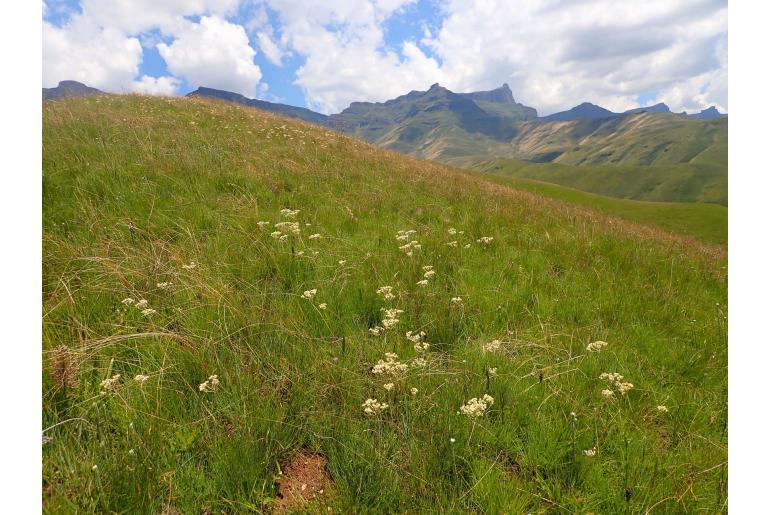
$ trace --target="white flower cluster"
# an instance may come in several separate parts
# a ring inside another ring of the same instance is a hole
[[[197,267],[197,265],[195,261],[192,261],[188,264],[184,264],[182,265],[182,269],[189,270],[191,270]]]
[[[417,240],[413,240],[403,245],[399,246],[399,249],[403,251],[406,255],[411,257],[413,254],[413,250],[421,250],[421,245]]]
[[[102,393],[116,393],[120,389],[120,385],[119,381],[121,376],[120,374],[116,374],[109,378],[101,381],[100,386],[102,389]]]
[[[125,298],[120,302],[125,305],[128,306],[134,305],[145,316],[149,316],[158,312],[154,309],[150,308],[146,299],[142,299],[136,302],[133,298]],[[165,284],[170,284],[169,282]]]
[[[411,236],[414,234],[416,234],[416,230],[399,230],[395,238],[399,241],[409,241]]]
[[[458,242],[455,240],[447,243],[447,247],[448,246],[452,248],[457,248],[458,246]]]
[[[625,377],[618,373],[612,373],[604,372],[598,377],[601,379],[613,384],[621,394],[625,395],[629,391],[635,386],[631,383],[627,382],[622,382]],[[604,393],[606,390],[601,393],[606,398],[611,398],[613,395],[608,395]]]
[[[459,412],[471,418],[475,418],[483,416],[488,408],[490,406],[494,404],[494,398],[487,394],[486,394],[481,398],[472,398],[466,402],[466,404],[460,407]]]
[[[378,402],[377,399],[369,398],[361,405],[365,414],[372,415],[376,415],[382,412],[388,408],[388,404]]]
[[[489,352],[496,352],[500,350],[502,345],[501,341],[496,339],[495,339],[485,345],[485,350]]]
[[[451,305],[459,307],[463,307],[463,301],[461,297],[452,297],[450,303],[451,301]]]
[[[595,447],[593,448],[584,450],[583,452],[585,456],[590,457],[592,457],[596,455],[597,451]]]
[[[313,298],[317,293],[317,289],[310,289],[312,290],[307,290],[303,292],[302,297],[309,300]]]
[[[495,238],[487,236],[484,236],[476,240],[478,244],[479,243],[486,245],[490,244],[493,240]]]
[[[316,233],[317,234],[313,234],[308,237],[311,240],[316,240],[321,239],[322,236],[320,234]]]
[[[377,290],[377,294],[382,296],[384,300],[391,300],[395,298],[395,293],[394,295],[392,286],[382,286]]]
[[[405,311],[395,308],[386,309],[382,307],[382,311],[384,311],[385,315],[382,321],[382,324],[385,330],[391,329],[392,328],[399,323],[400,320],[396,317]]]
[[[427,351],[430,346],[430,344],[424,341],[426,334],[423,330],[418,333],[409,331],[406,334],[406,338],[410,341],[414,343],[414,348],[416,352],[421,353],[427,352]]]
[[[664,405],[658,405],[657,408],[656,408],[659,413],[666,413],[669,411],[667,407]]]
[[[134,377],[134,379],[135,381],[140,384],[144,384],[149,378],[149,376],[141,374],[139,374]]]
[[[380,359],[372,368],[372,373],[378,375],[398,375],[408,370],[408,365],[400,361],[398,355],[395,353],[385,353],[385,359]]]
[[[280,210],[280,214],[284,217],[287,218],[291,218],[296,217],[297,214],[299,214],[300,210],[293,210],[286,208]]]
[[[257,224],[260,228],[263,228],[270,225],[271,222],[267,221],[258,221]]]
[[[156,284],[157,287],[161,289],[171,289],[171,288],[173,285],[173,283],[169,282],[160,282]]]
[[[300,234],[301,230],[299,223],[295,222],[286,221],[284,222],[280,222],[275,224],[275,228],[280,232],[286,234],[292,233],[296,235]]]
[[[395,386],[395,384],[393,383],[387,383],[383,385],[383,388],[387,391],[392,391]]]
[[[220,382],[217,375],[211,375],[208,379],[199,385],[199,391],[204,392],[214,392],[217,388],[219,386]]]
[[[370,333],[375,336],[379,335],[385,331],[385,328],[384,328],[380,326],[374,326],[376,327],[369,328],[369,333]]]
[[[597,352],[601,351],[602,348],[608,345],[608,343],[604,341],[594,341],[596,342],[589,343],[585,349],[589,352]]]

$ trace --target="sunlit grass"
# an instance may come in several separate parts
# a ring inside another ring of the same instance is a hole
[[[43,419],[49,441],[43,447],[43,508],[50,512],[244,512],[271,509],[277,496],[275,481],[283,462],[301,448],[325,456],[333,485],[318,502],[338,512],[644,512],[721,511],[725,509],[727,368],[725,260],[719,249],[576,211],[564,205],[435,165],[398,156],[320,129],[240,107],[198,100],[103,96],[45,104],[43,144]],[[602,373],[621,373],[623,380],[600,379]]]

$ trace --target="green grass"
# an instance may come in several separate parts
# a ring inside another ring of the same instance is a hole
[[[592,209],[633,222],[657,226],[671,232],[690,236],[706,242],[722,245],[728,245],[728,208],[722,205],[703,203],[652,202],[613,198],[541,181],[506,176],[486,175],[487,179],[519,189]]]
[[[237,106],[199,100],[98,96],[43,105],[43,424],[52,440],[43,447],[44,512],[243,512],[269,510],[276,498],[275,480],[281,463],[301,448],[325,455],[333,484],[308,512],[466,512],[663,513],[726,510],[727,410],[726,261],[720,248],[677,239],[442,166],[396,155],[318,128]],[[404,332],[427,332],[426,365],[386,379],[369,371],[389,351],[413,365],[418,354]],[[602,398],[601,372],[620,372],[635,388],[611,401]],[[299,232],[283,242],[270,236],[283,208],[298,209]],[[467,400],[486,394],[496,400],[483,416],[473,420],[457,412]],[[367,330],[381,323],[384,307],[402,308],[397,327],[377,337]],[[409,228],[423,247],[407,257],[395,235]],[[382,414],[368,417],[360,406],[369,397],[390,404]],[[221,382],[215,392],[199,392],[199,385],[215,373]],[[376,293],[380,286],[392,285],[398,296],[389,302]],[[610,342],[601,352],[588,353],[585,346],[596,339]],[[103,393],[102,381],[118,374],[118,390]],[[417,286],[428,264],[437,271],[425,288]],[[145,299],[152,315],[120,301]],[[493,339],[503,342],[498,352],[484,350]],[[132,379],[140,373],[150,377],[143,385]],[[476,241],[485,235],[495,238],[487,246]],[[312,301],[301,295],[317,288]]]

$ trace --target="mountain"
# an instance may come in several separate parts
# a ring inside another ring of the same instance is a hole
[[[724,118],[728,116],[719,112],[715,106],[711,106],[706,109],[702,110],[700,113],[689,115],[690,118],[702,120]]]
[[[383,103],[355,102],[340,113],[329,116],[329,126],[341,131],[398,151],[435,159],[447,152],[454,154],[464,154],[481,147],[491,147],[503,144],[515,135],[514,119],[498,114],[490,114],[467,95],[463,95],[452,92],[438,84],[434,84],[426,92],[414,91]],[[509,105],[489,100],[490,104]]]
[[[506,117],[515,120],[526,120],[538,118],[536,109],[526,106],[515,101],[511,90],[508,84],[504,83],[501,87],[493,90],[467,93],[458,93],[459,96],[470,99],[489,114],[493,115]]]
[[[283,104],[270,102],[254,99],[250,99],[240,94],[206,87],[200,87],[186,96],[199,96],[218,99],[242,104],[290,117],[295,118],[322,125],[326,124],[328,119],[326,115],[304,108]]]
[[[627,114],[650,113],[669,113],[671,112],[668,106],[664,103],[659,103],[654,105],[645,107],[641,107],[625,111],[623,114]]]
[[[94,94],[103,93],[99,90],[88,86],[79,82],[71,80],[59,81],[58,87],[50,88],[42,88],[42,99],[43,101]]]
[[[310,123],[212,99],[106,95],[98,102],[75,98],[42,104],[40,334],[39,428],[45,428],[39,462],[41,513],[670,513],[723,513],[727,496],[728,291],[726,249],[651,223],[634,222],[603,209],[517,188],[509,179],[402,156]],[[657,217],[695,218],[712,205],[669,206],[609,199]],[[603,372],[623,374],[623,379],[604,381]]]
[[[552,114],[543,118],[546,121],[569,121],[587,119],[589,120],[607,118],[618,116],[618,114],[591,103],[585,102],[569,110]]]

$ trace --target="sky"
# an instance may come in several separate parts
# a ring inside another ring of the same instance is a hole
[[[382,101],[438,83],[456,92],[489,90],[508,82],[516,99],[546,115],[589,101],[615,111],[664,102],[674,111],[697,112],[712,105],[727,113],[727,0],[160,0],[43,0],[43,87],[52,87],[62,80],[76,80],[108,92],[180,96],[202,86],[233,91],[248,97],[306,107],[326,114],[340,111],[354,101]]]

